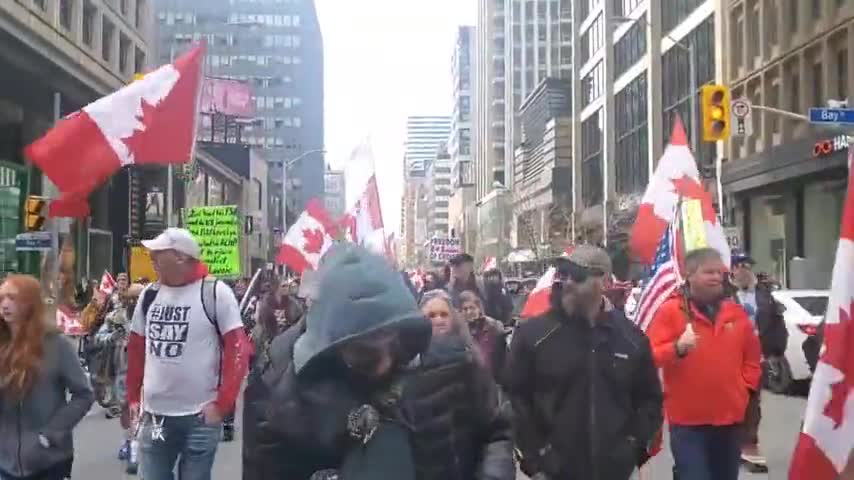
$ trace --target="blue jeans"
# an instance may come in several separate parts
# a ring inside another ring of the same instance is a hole
[[[721,426],[688,426],[670,425],[670,444],[679,480],[738,480],[743,431],[741,425]]]
[[[178,480],[211,480],[213,464],[221,433],[222,425],[207,425],[200,414],[187,416],[175,417],[152,416],[146,412],[140,434],[142,475],[145,480],[175,480],[173,473],[177,464]],[[152,439],[153,421],[162,422],[162,439]]]

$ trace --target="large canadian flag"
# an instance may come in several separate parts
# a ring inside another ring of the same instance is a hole
[[[641,202],[636,220],[632,229],[630,244],[634,255],[642,262],[648,265],[653,263],[658,246],[665,232],[674,219],[680,199],[694,199],[701,201],[703,222],[705,227],[705,243],[720,252],[725,264],[729,266],[731,253],[722,227],[714,208],[712,197],[706,192],[701,183],[695,159],[688,146],[687,137],[682,123],[677,115],[674,125],[670,141],[651,178]]]
[[[792,459],[789,478],[793,480],[830,480],[854,478],[854,373],[854,272],[854,174],[849,173],[847,198],[843,215],[824,330],[824,346],[811,383],[802,432]]]
[[[333,244],[338,229],[319,200],[313,199],[308,202],[305,210],[287,232],[277,255],[277,263],[286,265],[300,274],[307,269],[317,270],[322,257]]]
[[[177,59],[174,64],[165,65],[115,92],[92,103],[59,121],[55,127],[25,149],[26,156],[60,189],[61,197],[49,206],[49,215],[63,217],[84,217],[89,214],[88,195],[122,167],[133,164],[153,164],[186,163],[191,159],[196,133],[197,111],[205,46],[199,45]]]

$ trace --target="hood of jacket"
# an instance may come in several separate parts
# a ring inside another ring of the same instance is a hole
[[[411,358],[425,350],[430,343],[431,325],[420,311],[412,295],[398,274],[385,259],[358,246],[341,244],[333,247],[326,255],[317,273],[319,278],[317,298],[309,309],[306,318],[306,331],[295,343],[293,357],[295,370],[298,374],[315,361],[327,355],[345,343],[365,336],[382,329],[394,328],[398,330],[404,351],[411,357],[400,360],[408,362]]]

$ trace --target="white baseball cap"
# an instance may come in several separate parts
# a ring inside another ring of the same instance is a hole
[[[193,237],[189,231],[181,228],[168,228],[155,238],[150,240],[144,240],[141,242],[144,247],[151,251],[155,251],[174,250],[189,256],[195,259],[201,259],[201,249],[198,243]]]

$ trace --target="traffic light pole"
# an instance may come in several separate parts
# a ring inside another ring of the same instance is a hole
[[[691,99],[690,104],[691,126],[691,145],[695,156],[699,156],[699,125],[700,121],[698,113],[698,100],[697,69],[695,51],[693,42],[687,45],[682,45],[680,42],[675,44],[681,46],[687,51],[689,58],[689,70]]]

